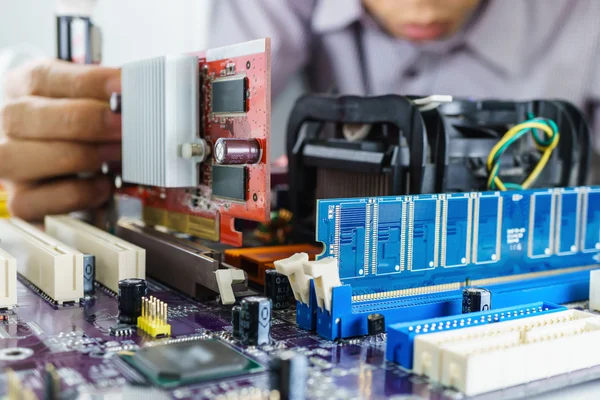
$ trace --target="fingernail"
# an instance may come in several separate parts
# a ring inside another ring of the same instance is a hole
[[[106,89],[107,93],[109,96],[116,92],[121,94],[121,80],[120,71],[118,75],[118,76],[109,79],[106,84]]]
[[[105,125],[110,134],[116,136],[120,136],[122,127],[122,119],[120,114],[116,114],[107,109],[105,113],[104,122],[105,120]]]
[[[102,145],[98,147],[98,153],[100,158],[102,162],[121,161],[121,146],[116,144],[110,144],[108,145]]]

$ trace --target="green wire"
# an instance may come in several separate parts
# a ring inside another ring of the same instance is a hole
[[[537,129],[533,128],[527,128],[520,131],[497,151],[493,158],[491,172],[492,176],[490,189],[496,189],[495,180],[500,170],[500,156],[505,152],[507,148],[524,135],[530,131],[531,131],[535,142],[540,146],[547,147],[552,143],[558,131],[558,128],[556,124],[553,120],[542,118],[534,118],[530,112],[528,115],[529,119],[524,123],[534,122],[543,123],[549,126],[553,130],[553,135],[545,139],[540,137]],[[523,190],[522,184],[510,183],[504,183],[504,187],[515,190]]]

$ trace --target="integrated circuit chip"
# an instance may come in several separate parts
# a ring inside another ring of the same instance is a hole
[[[212,196],[219,197],[242,201],[246,201],[247,189],[247,171],[245,167],[233,166],[224,166],[212,165]]]
[[[218,340],[209,339],[142,348],[133,356],[124,356],[123,358],[155,384],[164,388],[176,387],[180,385],[226,378],[259,371],[263,369],[260,365]]]
[[[247,88],[248,90],[247,79],[244,77],[234,77],[215,80],[212,84],[211,109],[213,113],[227,114],[236,113],[244,113],[248,111],[247,104]]]

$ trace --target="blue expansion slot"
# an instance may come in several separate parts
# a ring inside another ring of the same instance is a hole
[[[537,302],[518,306],[466,314],[455,316],[423,320],[407,323],[392,324],[387,327],[387,340],[386,357],[388,361],[394,362],[408,369],[413,369],[413,353],[415,337],[423,334],[460,329],[473,326],[506,321],[567,310],[566,307],[544,302]]]
[[[372,313],[384,314],[387,324],[392,323],[461,314],[461,291],[464,286],[484,286],[492,291],[494,308],[543,301],[562,303],[588,299],[589,269],[597,268],[600,257],[600,186],[516,191],[319,200],[317,204],[317,241],[323,242],[325,251],[319,258],[332,257],[337,258],[342,286],[333,287],[331,312],[318,308],[314,302],[299,309],[296,318],[308,328],[310,315],[316,315],[316,326],[318,334],[331,339],[367,335],[367,316]]]

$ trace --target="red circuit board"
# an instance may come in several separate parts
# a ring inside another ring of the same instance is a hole
[[[199,135],[213,148],[215,141],[220,138],[257,139],[261,147],[260,159],[259,163],[243,165],[246,170],[247,193],[244,201],[227,199],[213,196],[212,170],[216,162],[211,151],[211,157],[204,163],[198,164],[200,181],[198,187],[168,189],[164,188],[136,186],[124,188],[122,192],[142,199],[145,211],[144,220],[149,224],[164,225],[171,229],[237,246],[242,245],[242,234],[234,229],[234,218],[263,222],[267,221],[270,213],[270,165],[269,148],[271,105],[271,94],[270,81],[271,73],[270,50],[270,39],[261,40],[193,54],[199,57],[201,112]],[[246,107],[247,112],[236,114],[223,114],[213,113],[211,108],[212,84],[215,79],[245,77],[247,86]],[[208,221],[214,221],[214,228],[206,228]]]

